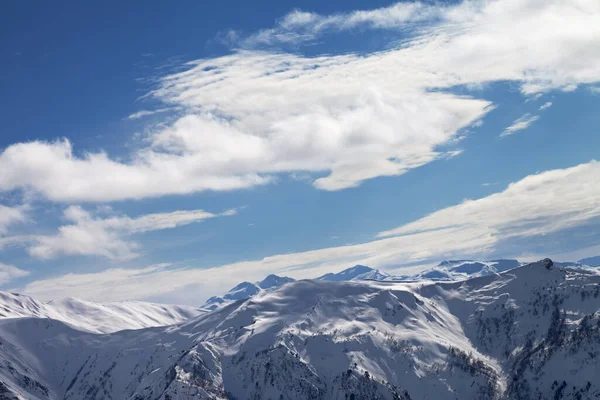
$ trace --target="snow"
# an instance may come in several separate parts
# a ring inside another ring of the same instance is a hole
[[[287,277],[280,277],[276,275],[272,274],[270,274],[257,285],[262,289],[268,289],[281,286],[282,285],[286,283],[292,282],[295,280],[294,279]]]
[[[272,274],[261,281],[256,283],[246,282],[242,282],[223,295],[221,296],[214,296],[208,299],[202,307],[204,309],[211,310],[211,311],[233,303],[240,300],[244,300],[254,296],[263,291],[275,288],[290,282],[294,282],[294,279],[287,277],[282,277]]]
[[[106,303],[102,304],[71,298],[52,301],[46,303],[40,302],[28,296],[12,293],[0,292],[0,318],[20,318],[27,317],[48,318],[64,322],[80,330],[96,333],[109,333],[127,329],[140,329],[150,327],[172,325],[192,318],[207,311],[197,307],[159,304],[135,301]]]
[[[361,265],[356,265],[356,266],[346,269],[338,273],[329,273],[315,279],[317,280],[334,282],[345,281],[350,281],[356,279],[370,279],[367,277],[376,274],[381,274],[381,272],[373,269],[369,267]]]
[[[245,283],[232,292],[241,293],[254,285],[261,290],[254,295],[172,326],[99,334],[88,332],[71,324],[47,318],[6,318],[0,321],[0,396],[4,390],[26,399],[244,399],[426,399],[592,399],[600,395],[597,373],[600,368],[600,273],[590,268],[567,268],[548,259],[514,268],[489,261],[476,266],[472,261],[453,262],[435,268],[458,274],[477,274],[475,278],[444,282],[353,279],[369,271],[354,270],[347,274],[348,280],[304,280],[261,289],[259,284]],[[16,296],[12,301],[33,308],[32,298]],[[90,308],[70,303],[69,309],[84,313]]]

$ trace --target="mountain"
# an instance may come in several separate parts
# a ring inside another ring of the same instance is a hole
[[[435,267],[421,272],[414,275],[404,276],[391,276],[386,280],[405,281],[455,281],[464,280],[476,277],[498,274],[524,265],[525,263],[517,260],[507,259],[502,259],[498,260],[485,261],[471,260],[446,260],[441,262]]]
[[[516,260],[501,260],[485,261],[463,260],[447,260],[442,262],[436,267],[414,275],[393,276],[382,271],[363,265],[356,265],[336,273],[328,273],[314,279],[320,281],[336,282],[368,280],[383,281],[452,281],[463,280],[473,277],[496,274],[525,264]],[[230,304],[234,302],[252,297],[264,290],[274,288],[290,282],[294,282],[294,279],[287,277],[281,277],[271,274],[262,281],[254,283],[248,282],[241,283],[222,296],[213,296],[206,301],[202,308],[212,311]]]
[[[579,260],[579,263],[593,267],[599,267],[600,265],[600,256],[593,256],[595,257],[584,258],[586,259]]]
[[[444,260],[435,267],[413,275],[405,275],[395,276],[364,265],[357,265],[337,273],[328,273],[316,278],[314,280],[333,282],[368,280],[387,281],[459,281],[477,277],[498,274],[527,264],[519,260],[509,259],[499,259],[490,261],[470,260]],[[254,283],[248,282],[243,282],[222,296],[215,296],[208,299],[202,308],[212,311],[230,304],[234,302],[252,297],[264,290],[274,288],[290,282],[294,282],[293,278],[281,277],[271,274],[262,281]],[[556,266],[574,268],[588,268],[588,266],[578,262],[555,262]]]
[[[126,329],[138,329],[150,327],[172,325],[202,314],[207,311],[197,307],[157,304],[138,301],[106,303],[102,304],[71,298],[43,303],[25,295],[5,292],[0,292],[0,319],[9,318],[22,318],[26,317],[47,318],[64,322],[79,330],[96,333],[108,333]]]
[[[287,277],[282,277],[272,274],[270,275],[269,275],[264,279],[260,282],[258,284],[259,287],[264,290],[269,289],[274,287],[278,287],[286,283],[292,282],[295,280],[294,279]]]
[[[272,274],[261,281],[256,283],[246,282],[242,282],[225,294],[221,296],[213,296],[206,301],[202,308],[213,311],[228,305],[236,301],[247,299],[252,297],[266,290],[273,289],[296,280],[288,277],[282,277]],[[375,269],[366,266],[356,265],[356,266],[346,269],[338,273],[329,273],[315,279],[317,280],[334,282],[357,280],[385,280],[391,277],[390,275]]]
[[[261,281],[256,283],[246,282],[240,283],[225,294],[221,296],[213,296],[206,301],[202,308],[213,311],[214,310],[225,306],[237,301],[247,299],[254,296],[263,291],[278,287],[286,283],[293,282],[294,279],[287,277],[282,277],[272,274]]]
[[[385,273],[375,269],[366,266],[360,265],[356,265],[356,266],[346,269],[338,273],[329,273],[319,277],[315,280],[334,282],[358,280],[383,280],[390,276]]]
[[[99,335],[82,332],[62,322],[48,319],[24,318],[0,320],[0,399],[95,399],[166,400],[201,399],[401,399],[405,400],[444,399],[520,400],[541,399],[591,399],[600,397],[600,383],[596,377],[600,366],[600,274],[593,270],[561,268],[548,259],[503,272],[456,282],[337,281],[309,280],[291,282],[171,327],[150,328]]]

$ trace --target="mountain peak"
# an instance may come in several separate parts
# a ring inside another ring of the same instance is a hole
[[[280,286],[286,283],[292,282],[295,280],[294,279],[287,277],[283,277],[273,274],[268,275],[268,276],[258,283],[258,286],[262,289],[269,289],[271,288]]]
[[[329,273],[317,278],[317,280],[328,281],[347,281],[351,280],[356,279],[365,274],[369,274],[378,270],[362,265],[356,265],[337,273]]]
[[[253,296],[260,292],[261,289],[253,283],[246,281],[239,284],[233,288],[226,294],[222,297],[228,300],[233,300],[235,301],[245,299]]]

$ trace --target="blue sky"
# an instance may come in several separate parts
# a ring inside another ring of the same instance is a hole
[[[48,299],[69,296],[100,300],[146,299],[194,304],[245,279],[257,279],[272,272],[303,278],[361,263],[392,271],[429,265],[446,258],[540,257],[549,255],[567,260],[600,254],[600,164],[600,112],[600,6],[594,1],[474,0],[448,3],[332,2],[222,2],[217,5],[182,0],[176,8],[160,2],[49,3],[33,9],[23,2],[4,2],[0,14],[2,134],[0,138],[0,287]]]

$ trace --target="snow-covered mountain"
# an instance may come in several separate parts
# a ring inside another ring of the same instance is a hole
[[[356,265],[336,273],[328,273],[314,279],[320,281],[336,282],[368,280],[383,281],[457,281],[485,275],[495,274],[524,265],[525,263],[515,260],[476,261],[472,260],[447,260],[441,262],[437,267],[412,275],[395,276],[379,270],[363,265]],[[293,282],[294,279],[287,277],[281,277],[271,274],[262,281],[254,283],[248,282],[242,282],[223,295],[210,297],[201,308],[212,311],[230,304],[234,302],[252,297],[265,290],[280,286],[286,283]]]
[[[172,325],[189,319],[207,311],[197,307],[159,304],[135,301],[107,303],[102,304],[71,298],[42,303],[26,295],[4,292],[0,292],[0,319],[9,318],[24,318],[28,317],[45,318],[62,321],[79,330],[96,333],[108,333],[126,329],[138,329],[159,326]]]
[[[239,284],[223,295],[210,297],[201,308],[213,311],[233,303],[233,302],[250,298],[260,293],[265,290],[269,290],[290,282],[294,282],[294,279],[287,277],[282,277],[272,274],[261,281],[254,283],[245,281]],[[333,282],[359,280],[384,280],[392,278],[389,274],[380,271],[366,266],[357,265],[337,273],[329,273],[319,277],[316,280]]]
[[[356,266],[346,269],[338,273],[329,273],[319,277],[315,280],[337,282],[343,281],[362,280],[384,280],[390,276],[388,274],[372,268],[362,265],[356,265]]]
[[[272,274],[261,281],[256,283],[246,282],[240,283],[225,294],[221,296],[214,296],[208,299],[203,306],[202,309],[213,310],[223,307],[237,301],[247,299],[254,296],[262,291],[278,287],[286,283],[293,282],[294,279],[287,277],[282,277]]]
[[[282,277],[272,274],[270,275],[269,275],[264,279],[260,282],[258,284],[259,287],[264,290],[273,288],[274,287],[278,287],[286,283],[292,282],[295,280],[294,279],[287,277]]]
[[[600,397],[600,382],[597,378],[600,367],[600,274],[595,270],[561,268],[546,260],[499,273],[456,282],[331,281],[304,280],[261,291],[253,297],[194,318],[179,325],[100,335],[85,333],[57,320],[26,318],[0,320],[0,399],[159,399],[457,399],[594,399]]]
[[[356,265],[336,273],[328,273],[314,279],[321,281],[335,282],[369,280],[382,281],[407,281],[411,282],[422,281],[460,281],[483,276],[498,274],[522,266],[528,263],[513,259],[499,259],[490,261],[474,260],[444,260],[434,267],[412,275],[391,275],[385,272],[363,265]],[[212,311],[230,304],[236,301],[247,299],[256,295],[264,290],[274,288],[295,280],[288,277],[281,277],[271,274],[262,281],[254,283],[248,282],[242,282],[222,296],[215,296],[208,299],[201,308]],[[585,265],[580,262],[555,262],[556,266],[580,269],[587,269],[590,265]]]
[[[527,263],[516,260],[508,259],[502,259],[500,260],[485,261],[475,260],[445,260],[435,267],[410,276],[395,276],[388,279],[393,280],[397,280],[420,281],[424,280],[439,281],[456,281],[468,279],[476,277],[498,274],[521,266]]]

